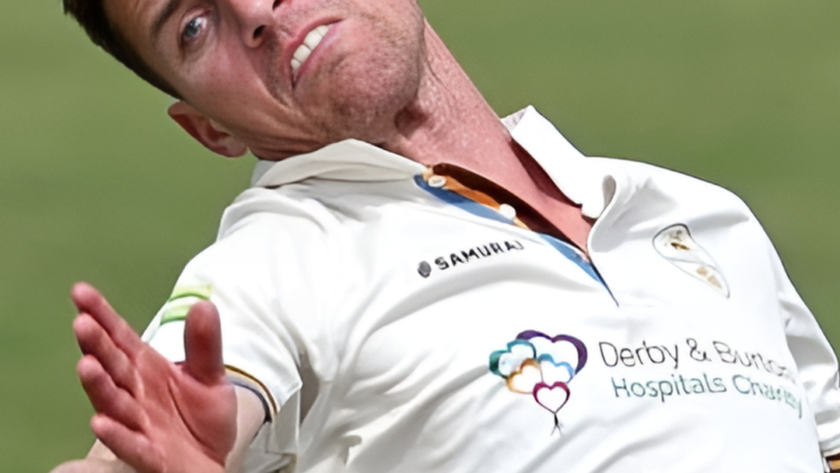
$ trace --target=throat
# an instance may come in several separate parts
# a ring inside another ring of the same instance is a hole
[[[529,229],[567,241],[587,254],[587,239],[593,222],[584,217],[579,207],[564,196],[551,179],[529,153],[516,143],[498,117],[439,38],[427,24],[425,34],[427,56],[417,95],[396,117],[393,134],[379,146],[430,167],[438,174],[450,176],[467,187],[483,193],[500,203],[505,203],[514,208],[518,217]]]
[[[549,235],[572,244],[587,255],[587,240],[594,222],[583,215],[579,206],[575,204],[563,195],[541,168],[534,162],[535,170],[527,170],[520,168],[520,173],[508,168],[506,172],[482,172],[477,169],[470,169],[447,163],[435,165],[432,169],[435,174],[451,177],[464,187],[484,194],[500,204],[505,204],[513,209],[517,218],[532,231]]]

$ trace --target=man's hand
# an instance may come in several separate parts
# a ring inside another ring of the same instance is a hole
[[[201,302],[192,307],[187,317],[185,332],[186,361],[180,365],[173,364],[143,342],[131,328],[95,289],[86,284],[76,284],[71,295],[80,312],[74,323],[74,332],[84,356],[77,365],[77,371],[86,392],[97,413],[91,420],[92,429],[98,438],[120,459],[142,473],[159,473],[224,472],[226,458],[236,439],[236,399],[233,386],[225,380],[225,370],[222,359],[220,323],[215,306],[208,302]]]

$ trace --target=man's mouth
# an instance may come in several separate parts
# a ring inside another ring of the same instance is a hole
[[[291,60],[291,67],[293,75],[296,75],[300,67],[304,64],[311,54],[321,42],[328,32],[332,25],[323,25],[315,28],[306,35],[302,43],[295,51]]]

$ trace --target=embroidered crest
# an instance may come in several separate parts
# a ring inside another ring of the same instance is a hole
[[[654,237],[653,244],[658,253],[677,267],[694,278],[707,284],[725,297],[729,297],[729,287],[723,275],[710,255],[691,236],[689,229],[684,224],[676,224],[662,230]]]

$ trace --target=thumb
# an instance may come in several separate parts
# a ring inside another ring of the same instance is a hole
[[[203,301],[197,303],[190,308],[186,320],[184,339],[186,358],[184,365],[187,373],[202,384],[209,385],[214,384],[224,377],[225,371],[222,354],[222,342],[219,315],[215,305],[210,302]]]

